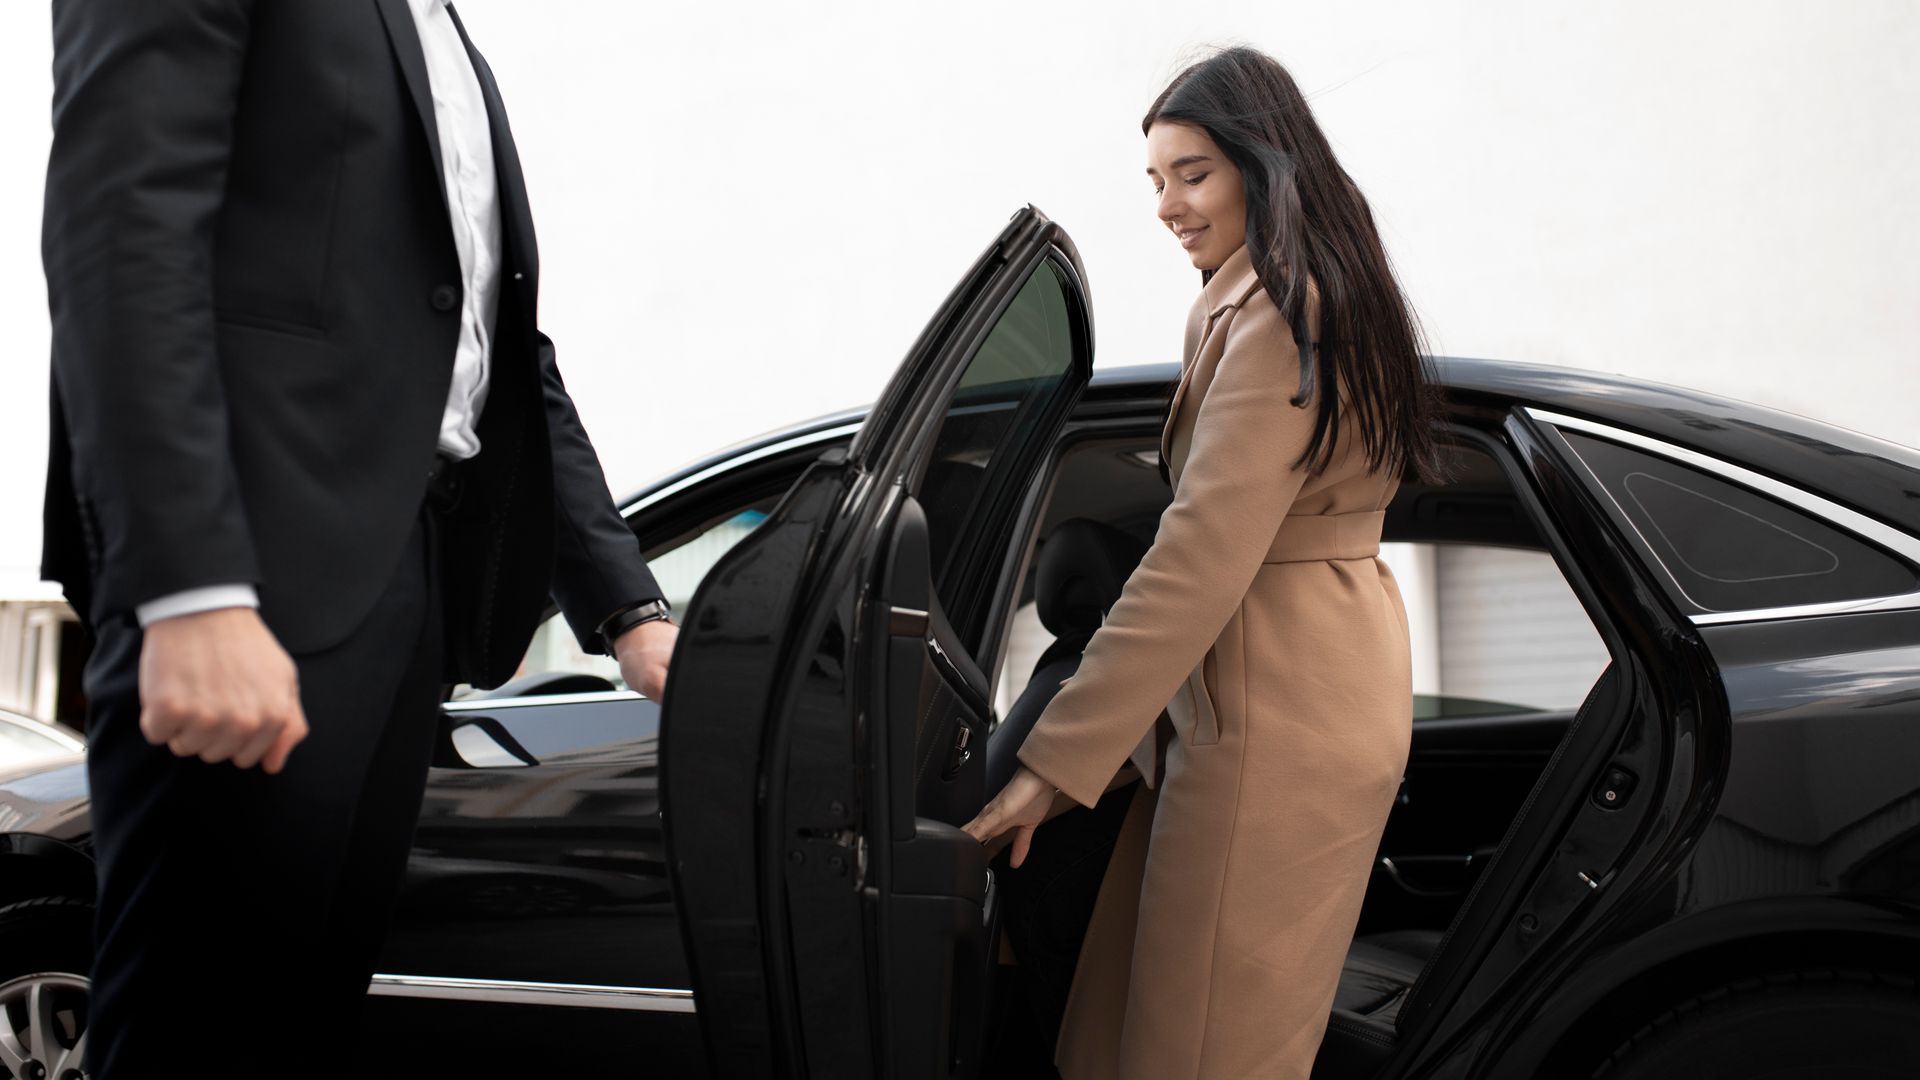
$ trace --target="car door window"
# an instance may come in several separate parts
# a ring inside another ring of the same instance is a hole
[[[927,515],[936,595],[964,642],[977,642],[979,613],[973,596],[961,595],[961,582],[977,579],[978,559],[999,559],[1005,552],[984,550],[977,540],[1002,535],[1008,516],[1016,512],[1040,448],[1016,433],[1043,421],[1071,391],[1075,339],[1066,292],[1060,273],[1050,262],[1037,267],[964,370],[957,390],[940,423],[931,458],[914,491]]]
[[[1403,581],[1416,666],[1415,719],[1494,715],[1535,710],[1571,710],[1584,698],[1610,660],[1604,642],[1555,561],[1545,551],[1468,543],[1383,543],[1381,556]]]

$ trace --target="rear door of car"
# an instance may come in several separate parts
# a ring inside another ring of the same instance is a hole
[[[993,719],[983,643],[997,638],[1013,541],[1031,524],[1033,479],[1090,374],[1092,339],[1084,276],[1070,239],[1031,207],[1016,214],[934,316],[849,448],[816,461],[758,530],[716,564],[689,607],[664,706],[661,789],[669,868],[682,920],[697,1002],[715,1076],[912,1077],[977,1076],[996,941],[996,898],[983,849],[958,829],[984,802],[984,737]]]

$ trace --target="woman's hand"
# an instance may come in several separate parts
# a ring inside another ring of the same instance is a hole
[[[1015,832],[1012,843],[1011,866],[1018,868],[1027,854],[1033,833],[1051,806],[1055,788],[1025,766],[1021,766],[1000,793],[984,807],[977,817],[962,827],[965,832],[983,844],[1010,830]]]

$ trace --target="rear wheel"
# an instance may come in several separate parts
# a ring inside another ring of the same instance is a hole
[[[15,1080],[85,1080],[84,1059],[88,1018],[92,907],[83,900],[47,896],[0,907],[0,1074]]]
[[[1904,1080],[1913,1076],[1914,1063],[1920,1060],[1920,993],[1910,977],[1855,970],[1821,970],[1772,974],[1738,980],[1682,1001],[1633,1032],[1589,1075],[1595,1080],[1699,1080],[1703,1077],[1740,1077],[1744,1080]]]

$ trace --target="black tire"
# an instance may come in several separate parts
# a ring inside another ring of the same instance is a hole
[[[0,984],[26,974],[56,972],[85,978],[89,975],[92,956],[92,905],[88,901],[67,897],[40,897],[0,907]]]
[[[1912,977],[1859,970],[1819,970],[1772,974],[1738,980],[1687,999],[1660,1013],[1624,1039],[1590,1074],[1591,1080],[1909,1080],[1920,1071],[1920,993]]]

